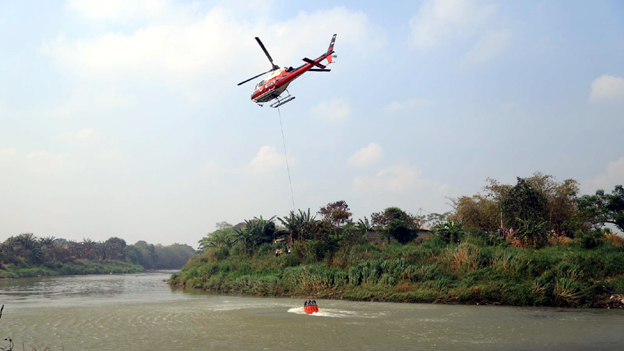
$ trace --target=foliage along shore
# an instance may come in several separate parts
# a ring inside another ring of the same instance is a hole
[[[517,185],[502,185],[492,180],[486,194],[456,199],[454,212],[426,218],[409,214],[398,208],[388,208],[371,216],[372,224],[366,218],[353,223],[347,204],[343,201],[328,204],[319,211],[320,221],[303,211],[281,218],[255,218],[233,228],[226,223],[217,224],[219,229],[200,240],[202,253],[192,258],[180,273],[172,275],[169,284],[224,293],[238,293],[261,296],[308,296],[367,301],[415,302],[462,304],[496,304],[516,306],[620,307],[624,291],[624,239],[601,227],[604,222],[614,223],[621,231],[624,220],[624,189],[618,185],[611,195],[599,191],[594,195],[577,198],[578,186],[571,179],[559,184],[550,177],[537,173],[532,178],[518,179]],[[431,240],[418,241],[418,229],[425,224],[431,226]],[[370,242],[371,232],[386,239],[388,243]],[[506,226],[497,231],[496,223],[500,221]]]
[[[107,261],[75,260],[76,261],[66,263],[54,262],[47,262],[43,265],[20,267],[11,265],[3,267],[0,271],[0,278],[15,278],[36,277],[51,276],[74,275],[99,274],[115,274],[145,272],[145,268],[139,265],[126,262],[113,260]]]
[[[104,242],[96,242],[85,238],[80,242],[51,237],[37,237],[31,233],[25,233],[10,237],[0,244],[0,278],[11,278],[47,276],[95,274],[110,274],[143,272],[150,269],[180,269],[196,251],[188,245],[180,244],[174,244],[167,246],[149,244],[144,241],[139,241],[133,245],[127,245],[125,240],[113,236]]]
[[[241,293],[250,295],[283,297],[294,296],[310,296],[365,301],[412,302],[463,304],[496,304],[522,306],[598,307],[613,294],[624,294],[624,249],[607,242],[595,249],[586,250],[573,241],[566,245],[558,245],[538,250],[484,245],[475,237],[458,244],[446,245],[435,240],[421,244],[393,244],[380,247],[370,244],[359,245],[340,251],[330,260],[314,262],[305,258],[305,251],[314,250],[315,241],[297,244],[293,253],[275,257],[272,246],[251,257],[230,257],[217,260],[210,253],[197,256],[179,273],[172,275],[170,284],[224,293]]]

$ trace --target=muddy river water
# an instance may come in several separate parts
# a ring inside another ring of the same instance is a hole
[[[53,350],[345,350],[624,350],[624,311],[600,310],[520,308],[492,306],[466,306],[356,302],[329,300],[317,300],[320,312],[314,315],[304,314],[302,299],[280,298],[262,298],[216,295],[169,288],[164,281],[170,276],[169,272],[120,275],[102,275],[20,279],[0,281],[0,304],[6,305],[0,321],[0,338],[11,337],[22,348],[42,350],[47,346]],[[9,345],[2,341],[0,347]]]

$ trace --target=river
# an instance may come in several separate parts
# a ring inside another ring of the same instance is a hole
[[[320,314],[307,316],[302,310],[303,299],[228,296],[186,291],[168,287],[165,282],[170,272],[140,274],[75,276],[46,278],[31,278],[0,281],[0,304],[6,305],[0,321],[0,338],[10,336],[16,343],[16,349],[22,349],[22,343],[29,349],[43,350],[47,346],[52,350],[274,350],[598,350],[624,350],[624,311],[599,310],[520,308],[493,306],[468,306],[356,302],[332,300],[318,300]]]

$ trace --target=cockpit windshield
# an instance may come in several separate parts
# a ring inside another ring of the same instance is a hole
[[[256,89],[258,89],[262,86],[264,85],[265,81],[266,80],[262,80],[257,84]]]

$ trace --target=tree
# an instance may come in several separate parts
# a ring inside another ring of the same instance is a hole
[[[139,261],[132,261],[133,263],[137,263],[147,269],[153,269],[158,259],[154,244],[149,244],[143,240],[139,240],[133,245],[128,246],[126,251],[131,252],[129,256],[131,260],[135,259]]]
[[[525,180],[530,183],[534,189],[543,194],[546,199],[546,203],[544,216],[544,220],[548,221],[549,229],[554,229],[558,231],[563,230],[569,230],[569,223],[577,209],[577,196],[579,189],[579,185],[577,181],[573,179],[568,179],[561,182],[556,181],[554,177],[550,175],[545,175],[537,171],[530,177]]]
[[[469,230],[479,230],[494,231],[500,226],[499,222],[500,214],[499,205],[495,200],[479,194],[470,197],[466,196],[462,196],[456,199],[452,199],[453,205],[455,212],[453,216],[453,219],[464,225]]]
[[[358,230],[360,230],[363,234],[367,234],[369,232],[374,230],[374,229],[367,217],[365,216],[363,220],[361,219],[359,219],[357,224],[355,225]]]
[[[229,223],[225,221],[220,221],[222,222],[217,222],[216,225],[217,230],[219,230],[228,229],[233,227],[232,224]]]
[[[127,245],[125,240],[117,237],[112,237],[108,239],[105,243],[109,245],[113,245],[118,244],[120,247],[125,248]]]
[[[228,227],[230,228],[219,229],[207,235],[199,241],[199,250],[204,251],[210,247],[220,248],[221,247],[231,247],[235,240],[233,236],[237,233],[232,227]]]
[[[266,221],[262,216],[256,217],[251,221],[245,220],[246,225],[245,230],[252,234],[252,245],[255,247],[261,246],[263,244],[268,243],[272,243],[275,237],[277,230],[275,224],[275,215]]]
[[[55,246],[55,244],[56,238],[52,236],[47,236],[49,237],[45,237],[39,238],[39,242],[42,248],[42,249],[46,250],[51,248]]]
[[[283,226],[286,233],[289,237],[289,242],[292,243],[296,241],[303,241],[307,238],[311,238],[317,221],[315,216],[311,217],[310,208],[305,212],[299,210],[298,214],[291,210],[287,217],[279,218],[278,219]]]
[[[542,247],[548,242],[548,239],[551,235],[546,226],[548,222],[544,221],[538,222],[532,219],[524,220],[520,218],[516,218],[519,225],[517,230],[515,231],[514,236],[520,239],[526,244],[531,245],[535,249]]]
[[[346,245],[350,246],[358,244],[365,242],[368,232],[373,231],[373,228],[367,218],[365,216],[364,220],[359,219],[357,224],[349,223],[342,228],[342,240]]]
[[[545,196],[540,192],[529,182],[526,179],[518,177],[517,184],[508,191],[502,201],[501,206],[502,211],[506,218],[507,225],[518,228],[521,224],[518,218],[524,221],[529,220],[541,222],[545,219],[547,200]]]
[[[260,246],[266,243],[270,243],[275,239],[278,232],[275,223],[275,215],[266,221],[261,215],[251,220],[245,220],[245,228],[235,228],[234,241],[236,243],[241,243],[246,254],[249,250]]]
[[[13,246],[21,249],[25,251],[29,251],[31,250],[39,244],[34,234],[30,233],[24,233],[17,236],[16,236],[13,242]]]
[[[448,222],[440,224],[433,227],[432,233],[437,236],[446,243],[459,243],[460,241],[466,234],[462,223]]]
[[[178,269],[184,266],[193,255],[195,255],[195,251],[190,245],[174,243],[174,244],[166,246],[160,245],[155,245],[156,254],[158,258],[154,265],[156,269]]]
[[[624,187],[621,185],[616,185],[611,194],[606,194],[603,189],[596,191],[596,195],[585,195],[578,199],[578,210],[583,213],[592,224],[601,224],[608,223],[616,225],[619,229],[624,232]]]
[[[409,226],[409,224],[403,220],[398,219],[394,219],[389,222],[387,226],[387,230],[390,236],[396,239],[399,243],[403,244],[407,244],[413,240],[417,237],[417,231]]]
[[[340,200],[332,203],[328,203],[326,206],[321,208],[318,212],[323,218],[323,220],[330,224],[332,228],[332,231],[335,235],[338,240],[340,236],[341,229],[344,225],[351,222],[351,218],[352,214],[349,210],[349,206],[344,200]]]
[[[253,246],[253,232],[248,230],[246,229],[248,228],[235,228],[234,242],[236,243],[240,243],[242,245],[244,253],[248,253]]]
[[[562,230],[575,229],[574,216],[576,212],[576,197],[579,190],[577,181],[570,179],[559,182],[552,176],[536,172],[531,177],[523,178],[518,178],[518,182],[515,186],[500,183],[494,179],[488,178],[485,188],[485,199],[492,200],[498,207],[498,214],[504,213],[505,225],[513,227],[520,225],[516,218],[526,220],[530,217],[539,222],[545,220],[549,229]],[[474,229],[472,223],[464,222],[469,229]],[[483,227],[478,229],[492,230],[491,225],[487,228]],[[472,197],[476,199],[477,195]]]
[[[382,229],[388,239],[393,238],[399,242],[405,244],[413,240],[417,237],[420,224],[420,220],[397,207],[390,207],[381,212],[371,214],[372,224],[377,227]]]
[[[340,200],[332,203],[328,203],[326,206],[321,208],[318,212],[321,216],[335,227],[337,228],[341,227],[350,221],[352,214],[349,210],[350,210],[348,204],[344,200]]]
[[[117,237],[111,237],[102,244],[102,259],[106,260],[107,259],[114,259],[121,260],[125,259],[126,255],[126,247],[127,245],[125,240]]]

